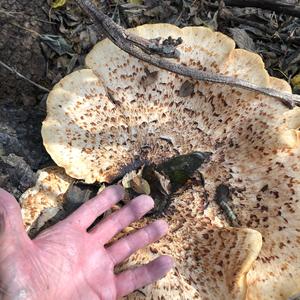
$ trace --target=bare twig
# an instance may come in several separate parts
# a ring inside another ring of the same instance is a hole
[[[41,19],[37,18],[37,17],[25,14],[24,11],[8,11],[4,9],[0,9],[0,14],[3,14],[10,17],[17,18],[21,15],[24,17],[29,18],[42,23],[51,24],[57,24],[54,22],[48,21]]]
[[[17,70],[12,67],[9,66],[2,61],[0,59],[0,65],[3,66],[3,67],[16,75],[21,78],[38,88],[46,92],[50,92],[49,89],[46,88],[40,85],[29,79],[23,75],[18,72]]]
[[[297,17],[300,17],[300,6],[285,2],[276,0],[228,0],[224,0],[224,3],[229,6],[246,7],[252,7],[265,9],[269,10],[274,11],[277,13],[281,13]]]
[[[13,22],[7,22],[10,24],[23,30],[31,33],[36,36],[41,37],[41,34],[40,34],[36,31],[22,26]]]
[[[227,9],[225,10],[221,9],[223,10],[219,10],[219,14],[218,16],[222,19],[227,21],[231,21],[235,22],[239,24],[245,24],[258,29],[271,35],[273,35],[275,31],[275,29],[270,27],[266,27],[266,26],[257,22],[249,20],[245,18],[233,16],[235,15],[230,11]]]
[[[294,108],[295,104],[300,105],[300,96],[292,94],[280,92],[273,89],[260,87],[246,81],[218,74],[198,70],[179,64],[173,63],[157,55],[149,54],[151,52],[151,48],[149,48],[149,41],[126,32],[125,29],[115,23],[107,16],[100,11],[88,0],[75,0],[80,7],[91,17],[93,18],[99,31],[103,32],[109,39],[121,49],[131,55],[154,66],[161,68],[180,75],[192,78],[196,80],[218,83],[242,88],[253,91],[279,99],[282,103],[286,105],[290,108]]]

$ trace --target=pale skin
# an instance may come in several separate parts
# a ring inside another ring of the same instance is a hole
[[[47,229],[32,240],[28,236],[23,226],[19,203],[8,193],[0,188],[0,299],[41,299],[45,300],[56,299],[87,299],[91,300],[96,299],[107,300],[118,299],[134,291],[163,277],[172,268],[173,262],[171,257],[161,256],[147,264],[115,274],[114,267],[119,264],[136,251],[157,240],[167,233],[168,226],[164,221],[159,220],[127,236],[112,243],[107,244],[115,235],[134,221],[140,218],[152,208],[154,204],[152,199],[147,196],[139,196],[121,209],[103,220],[87,233],[87,229],[97,217],[123,198],[124,190],[119,186],[111,186],[94,198],[84,204],[66,219]]]

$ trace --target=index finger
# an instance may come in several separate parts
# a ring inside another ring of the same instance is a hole
[[[124,189],[119,185],[114,185],[109,187],[104,190],[99,194],[90,200],[86,202],[82,205],[68,217],[65,221],[76,224],[81,228],[85,230],[94,222],[96,218],[102,214],[116,203],[120,201],[124,196]]]

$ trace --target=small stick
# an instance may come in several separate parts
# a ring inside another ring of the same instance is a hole
[[[27,78],[12,67],[9,66],[2,61],[0,59],[0,66],[1,64],[4,68],[13,73],[19,77],[23,79],[36,87],[37,87],[42,90],[48,93],[50,92],[50,90],[42,86]]]
[[[139,59],[157,67],[184,76],[192,78],[196,80],[225,84],[245,89],[256,92],[279,99],[282,103],[292,109],[296,104],[300,106],[300,96],[293,94],[278,91],[274,89],[260,87],[247,81],[209,72],[206,72],[195,69],[179,64],[173,63],[161,57],[163,54],[158,55],[148,54],[151,53],[151,48],[149,48],[149,41],[135,35],[126,32],[125,29],[118,25],[107,16],[100,11],[88,0],[75,0],[80,7],[91,17],[93,18],[99,31],[104,33],[114,44],[127,53]],[[149,49],[146,52],[145,49]]]
[[[23,11],[8,11],[4,9],[0,9],[0,14],[3,14],[13,18],[17,18],[19,14],[20,15],[27,17],[28,17],[39,22],[48,24],[52,24],[56,25],[56,23],[54,22],[48,21],[26,14],[25,15]]]
[[[224,184],[220,184],[216,189],[215,199],[214,199],[223,211],[229,221],[230,221],[231,225],[231,226],[238,227],[239,225],[238,219],[237,218],[234,212],[228,203],[230,199],[230,191],[228,187]]]
[[[288,15],[296,17],[300,17],[300,6],[289,3],[284,3],[283,1],[273,0],[262,0],[264,1],[258,0],[224,0],[224,3],[229,6],[246,7],[252,7],[270,10],[280,14],[282,13]]]

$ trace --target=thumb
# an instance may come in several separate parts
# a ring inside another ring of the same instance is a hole
[[[11,194],[0,188],[0,238],[8,234],[10,237],[14,237],[22,235],[25,235],[25,231],[22,219],[21,211],[19,203],[17,201]]]

